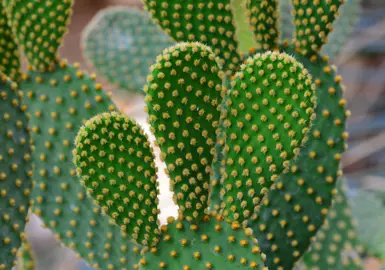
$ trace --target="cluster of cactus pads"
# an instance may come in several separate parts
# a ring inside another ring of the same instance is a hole
[[[350,216],[335,214],[347,207],[339,198],[329,212],[333,196],[340,190],[336,184],[342,173],[339,169],[341,155],[346,146],[345,120],[349,116],[343,96],[342,79],[330,64],[327,57],[319,54],[337,17],[342,0],[316,1],[293,0],[295,26],[293,42],[280,43],[278,1],[248,0],[244,3],[257,46],[246,56],[240,56],[233,13],[229,0],[214,1],[194,0],[189,1],[143,0],[152,18],[177,44],[172,46],[168,37],[162,36],[157,43],[168,45],[161,53],[156,48],[148,50],[149,56],[156,52],[144,89],[149,122],[167,169],[179,213],[177,218],[169,218],[168,223],[159,227],[158,186],[153,149],[143,130],[135,121],[120,113],[93,76],[59,58],[58,50],[68,25],[71,12],[72,0],[27,1],[19,0],[2,0],[1,24],[1,70],[4,74],[0,94],[2,124],[0,128],[0,209],[1,217],[0,268],[9,270],[22,239],[30,198],[33,202],[32,209],[55,234],[56,238],[98,269],[291,269],[303,265],[311,269],[347,269],[360,268],[359,259],[351,255],[356,243]],[[150,28],[127,34],[124,24],[129,18],[123,12],[120,26],[110,24],[111,18],[102,24],[108,29],[122,31],[127,39],[136,39],[136,35],[152,36],[154,24],[143,18]],[[29,64],[28,73],[21,73],[18,48],[23,51]],[[139,51],[122,45],[121,50],[129,57]],[[113,50],[110,55],[117,66],[121,60]],[[137,88],[138,81],[133,81],[127,88]],[[89,39],[89,47],[98,43]],[[100,54],[94,54],[96,63]]]
[[[148,66],[155,63],[156,57],[163,49],[172,45],[169,37],[157,27],[155,23],[150,19],[148,13],[133,8],[121,7],[111,7],[100,11],[83,32],[81,43],[84,55],[92,67],[101,75],[106,78],[120,89],[142,94],[148,71]],[[323,46],[321,53],[333,58],[340,53],[352,31],[359,17],[360,0],[346,0],[345,4],[339,8],[340,16],[334,21],[333,26],[334,31],[328,36],[328,43]],[[238,43],[238,48],[241,54],[256,46],[251,30],[248,25],[246,4],[246,0],[231,0],[231,5]],[[280,0],[278,4],[278,12],[274,16],[278,17],[280,42],[282,43],[286,40],[292,40],[295,28],[293,21],[292,7],[291,0]]]

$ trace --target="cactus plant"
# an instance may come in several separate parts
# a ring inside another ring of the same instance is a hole
[[[27,128],[27,118],[21,105],[20,93],[15,83],[9,79],[16,78],[20,73],[20,64],[17,45],[13,40],[13,35],[6,22],[7,22],[5,11],[0,4],[0,52],[1,56],[0,71],[0,183],[0,214],[1,218],[0,223],[0,269],[10,269],[14,262],[16,253],[24,236],[23,230],[27,220],[27,215],[29,206],[31,187],[31,151],[29,143],[30,139]]]
[[[14,261],[17,250],[24,235],[23,230],[26,222],[29,205],[31,189],[31,172],[29,136],[27,130],[27,118],[20,105],[20,96],[15,83],[11,82],[9,78],[2,74],[0,76],[0,114],[1,118],[0,133],[0,202],[0,213],[1,217],[0,224],[0,269],[10,269]]]
[[[284,207],[303,208],[306,212],[306,205],[301,203],[317,185],[311,183],[305,188],[303,179],[299,178],[295,185],[303,186],[306,196],[298,198],[298,203],[290,205],[295,196],[287,193],[281,206],[271,212],[268,200],[260,200],[276,180],[278,190],[283,190],[283,184],[277,177],[285,169],[297,172],[289,162],[301,158],[300,148],[310,140],[307,135],[314,116],[315,94],[310,75],[306,69],[293,58],[283,53],[269,52],[249,58],[231,83],[232,87],[228,94],[226,120],[226,172],[222,182],[222,201],[220,215],[216,215],[209,211],[209,180],[215,145],[215,136],[219,133],[221,106],[226,90],[222,85],[223,73],[220,69],[220,62],[210,48],[198,43],[181,43],[164,51],[152,67],[145,90],[149,120],[166,164],[174,194],[174,199],[179,208],[179,218],[161,229],[163,234],[155,247],[150,244],[155,242],[152,237],[158,233],[150,225],[144,226],[146,220],[154,222],[154,210],[136,209],[141,213],[145,213],[147,218],[137,217],[136,223],[129,219],[125,222],[120,216],[126,217],[130,209],[120,203],[130,196],[118,190],[121,185],[130,190],[135,190],[135,182],[130,184],[130,179],[146,179],[133,175],[143,171],[143,167],[134,156],[145,157],[151,162],[151,153],[143,154],[142,145],[147,152],[148,143],[138,133],[139,127],[129,119],[116,113],[99,115],[89,120],[79,132],[75,142],[74,160],[89,194],[98,201],[124,231],[133,223],[130,232],[135,231],[133,237],[151,248],[140,261],[142,269],[153,269],[158,266],[174,268],[195,269],[225,266],[224,260],[234,261],[239,270],[248,267],[263,269],[265,254],[258,255],[260,251],[256,239],[251,250],[234,248],[226,242],[216,238],[215,228],[222,228],[221,233],[231,238],[241,238],[246,248],[250,246],[251,229],[241,230],[243,221],[255,227],[259,213],[265,211],[276,217]],[[273,233],[254,230],[257,240]],[[142,224],[146,229],[147,237],[137,239],[143,234],[136,224]],[[207,236],[207,243],[200,244],[199,248],[189,244],[204,241],[202,233]],[[252,183],[249,177],[255,177],[254,173],[259,174],[260,182]],[[140,156],[130,150],[135,140]],[[286,222],[272,218],[268,222],[272,224]],[[258,139],[247,142],[253,132]],[[156,185],[152,183],[147,190],[156,190]],[[175,105],[180,103],[185,104],[187,110]],[[156,209],[153,202],[149,201],[149,208]],[[146,178],[151,178],[152,174],[148,169]],[[214,249],[218,255],[211,255],[210,249]],[[274,90],[269,88],[270,83],[276,85]],[[132,161],[130,166],[123,166],[128,161]],[[237,136],[239,128],[244,131]],[[241,146],[246,151],[240,153]],[[244,160],[252,160],[250,165]],[[236,183],[233,190],[231,182]],[[295,250],[283,255],[293,254]],[[285,237],[275,238],[282,241]],[[185,248],[179,251],[179,245]],[[119,149],[119,156],[114,149]]]
[[[359,242],[358,242],[356,230],[357,222],[354,218],[349,204],[350,202],[345,194],[347,190],[344,179],[340,179],[337,184],[337,193],[331,208],[328,213],[325,223],[317,233],[315,239],[310,248],[310,251],[303,256],[299,264],[303,266],[299,269],[333,269],[345,270],[362,269],[362,264],[359,252],[362,252],[362,248]]]
[[[157,55],[165,48],[171,45],[172,43],[169,37],[158,29],[158,28],[145,12],[134,9],[123,7],[113,7],[102,10],[92,19],[91,23],[87,26],[82,35],[82,48],[85,57],[96,70],[99,74],[103,74],[111,82],[120,88],[126,90],[144,94],[142,89],[146,82],[146,75],[149,67],[154,61]]]
[[[359,18],[361,0],[346,0],[346,3],[339,9],[340,16],[334,21],[333,25],[334,31],[329,35],[327,44],[322,48],[322,54],[328,55],[329,57],[333,58],[339,54],[343,49],[346,42],[349,37],[353,32],[355,26]],[[293,39],[293,31],[295,28],[292,21],[292,5],[290,0],[280,0],[279,5],[280,20],[279,22],[281,26],[281,41]]]
[[[239,53],[230,1],[209,2],[197,0],[186,3],[158,0],[144,1],[154,20],[176,41],[201,41],[209,46],[196,43],[183,43],[164,51],[152,68],[145,88],[149,120],[167,166],[180,216],[157,231],[156,184],[154,180],[155,170],[152,165],[152,152],[138,125],[117,113],[99,114],[117,110],[95,79],[59,58],[57,51],[68,24],[72,0],[35,1],[3,0],[9,24],[19,46],[24,52],[30,65],[28,72],[16,80],[23,92],[34,149],[32,156],[34,167],[33,209],[64,244],[72,248],[96,268],[109,269],[156,269],[160,267],[198,269],[222,267],[226,269],[231,262],[239,269],[252,268],[290,269],[306,250],[326,217],[339,171],[339,161],[345,148],[345,120],[349,113],[345,111],[346,102],[342,97],[341,78],[319,52],[326,40],[341,1],[305,3],[294,1],[297,16],[296,39],[293,44],[280,44],[275,1],[271,3],[249,0],[246,5],[252,18],[258,10],[266,11],[265,16],[250,19],[258,43],[257,48],[243,64]],[[216,138],[219,133],[225,134],[223,139],[224,161],[221,165],[221,178],[210,181],[211,165],[215,155]],[[81,124],[86,124],[76,139],[75,161],[85,189],[80,186],[70,156],[77,129]],[[124,185],[129,185],[139,196],[132,206],[124,203],[130,197],[124,197]],[[303,10],[313,11],[309,21],[317,23],[317,27],[309,27]],[[97,157],[91,154],[106,142],[110,148],[99,150]],[[98,144],[89,145],[99,136],[105,136]],[[117,188],[116,183],[126,179],[130,181]],[[199,243],[200,250],[193,250],[193,243]],[[213,217],[214,208],[220,210],[220,214]],[[230,82],[228,92],[222,82]],[[94,205],[87,193],[101,206]],[[265,52],[276,48],[283,52]],[[140,252],[142,243],[149,247]],[[319,16],[320,9],[329,15]],[[182,245],[185,251],[178,253]],[[232,247],[239,242],[240,248]],[[311,84],[311,73],[315,85]],[[137,141],[140,146],[132,147]]]
[[[133,249],[138,250],[130,241],[125,241],[125,236],[106,219],[97,219],[99,208],[93,206],[92,201],[87,198],[76,176],[75,167],[72,163],[71,155],[73,141],[79,126],[90,117],[102,111],[115,110],[115,105],[110,101],[110,97],[102,89],[100,84],[96,83],[94,75],[88,75],[80,69],[78,64],[71,65],[59,58],[58,53],[59,46],[66,30],[71,12],[72,1],[66,0],[44,1],[15,1],[2,1],[7,12],[8,22],[12,29],[16,42],[24,52],[29,64],[28,73],[17,77],[17,82],[22,90],[24,107],[29,117],[29,125],[34,146],[34,150],[31,157],[34,164],[33,173],[34,188],[31,195],[34,200],[33,212],[41,217],[45,225],[54,231],[56,236],[64,244],[76,250],[79,257],[84,257],[96,267],[106,269],[115,263],[122,260],[133,261],[137,259],[130,259],[135,256]]]

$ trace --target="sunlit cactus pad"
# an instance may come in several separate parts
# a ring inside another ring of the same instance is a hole
[[[162,226],[162,239],[156,248],[150,249],[140,261],[140,269],[181,269],[185,270],[204,269],[253,269],[268,270],[264,265],[265,255],[260,253],[261,251],[258,245],[258,241],[254,238],[250,229],[245,229],[237,223],[226,223],[221,215],[208,215],[198,224],[188,222],[182,218],[175,220],[172,218],[168,218],[168,225]]]
[[[21,107],[20,93],[16,84],[12,82],[4,75],[0,73],[0,177],[0,260],[0,269],[11,269],[13,263],[24,233],[24,227],[26,222],[29,205],[31,188],[31,171],[32,167],[30,161],[31,158],[30,151],[29,137],[27,129],[27,117]]]
[[[179,213],[184,215],[187,220],[199,220],[204,216],[208,203],[209,181],[217,131],[218,131],[222,97],[224,93],[222,86],[222,80],[223,74],[220,69],[217,58],[210,48],[199,43],[180,43],[175,46],[165,50],[158,58],[157,63],[152,66],[147,85],[145,89],[146,93],[147,110],[149,114],[149,120],[162,152],[161,157],[165,160],[171,180],[171,185],[174,192],[174,199],[179,208]]]
[[[135,9],[123,7],[113,7],[100,11],[93,19],[84,31],[82,37],[82,46],[83,52],[86,58],[97,71],[101,75],[120,88],[126,90],[144,94],[142,90],[146,82],[149,66],[155,62],[156,57],[165,48],[171,45],[172,43],[169,37],[159,29],[157,25],[150,19],[148,14],[142,11]]]
[[[74,161],[78,168],[78,173],[82,178],[82,184],[88,192],[102,208],[105,213],[109,214],[120,228],[138,242],[144,245],[151,245],[157,242],[159,232],[157,218],[158,192],[156,178],[156,172],[153,153],[146,136],[140,126],[130,119],[114,112],[98,115],[86,122],[79,132],[75,140]]]

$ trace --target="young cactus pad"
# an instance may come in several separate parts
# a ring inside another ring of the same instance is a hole
[[[222,178],[222,191],[224,216],[230,219],[242,222],[250,217],[257,210],[263,196],[285,168],[289,168],[290,161],[297,156],[304,141],[306,141],[311,122],[314,118],[315,95],[311,77],[306,69],[292,57],[284,53],[268,52],[262,55],[258,54],[246,60],[246,64],[241,66],[241,71],[231,83],[232,87],[227,102],[227,114],[224,123],[226,136],[225,157],[225,172]]]
[[[345,44],[350,36],[353,32],[355,26],[359,18],[360,4],[361,0],[346,0],[344,5],[341,6],[339,10],[340,15],[333,23],[333,27],[334,31],[328,36],[328,41],[322,48],[321,53],[329,56],[330,57],[334,57],[338,55],[343,49]],[[294,16],[292,16],[292,12],[293,8],[292,5],[291,0],[279,0],[279,6],[280,20],[281,40],[293,40],[293,30],[295,29],[294,22]]]
[[[21,108],[20,93],[16,84],[10,81],[5,75],[1,74],[0,77],[0,218],[0,269],[11,269],[14,261],[17,250],[21,244],[22,239],[24,234],[23,230],[26,222],[30,199],[31,179],[30,147],[27,126],[27,117]]]
[[[316,87],[316,96],[317,106],[315,110],[316,117],[313,121],[308,139],[300,151],[299,156],[290,163],[289,170],[279,176],[275,183],[276,188],[269,191],[266,198],[263,202],[264,207],[252,216],[250,225],[259,241],[262,250],[267,256],[267,265],[273,269],[291,269],[293,265],[307,249],[311,238],[322,224],[332,199],[331,195],[337,179],[342,173],[339,169],[341,154],[346,148],[345,141],[349,135],[345,131],[345,120],[349,113],[345,110],[346,102],[342,97],[341,77],[335,74],[334,70],[328,63],[327,57],[315,56],[310,60],[298,53],[292,47],[283,47],[282,49],[289,54],[295,55],[296,59],[303,63],[313,77]],[[293,214],[299,217],[293,219]]]
[[[278,28],[278,0],[262,0],[258,1],[252,0],[246,0],[246,4],[248,12],[249,22],[255,38],[257,43],[257,49],[269,50],[273,50],[277,48],[279,35]]]
[[[151,73],[148,78],[148,84],[145,88],[147,108],[149,115],[149,120],[162,152],[161,158],[165,160],[171,180],[172,191],[174,191],[174,199],[179,208],[179,214],[185,216],[187,220],[199,220],[203,218],[208,204],[209,181],[217,133],[218,131],[222,97],[224,93],[222,86],[222,73],[219,67],[218,60],[210,48],[198,43],[181,43],[166,50],[158,58],[158,62],[151,67]]]
[[[318,0],[311,1],[293,0],[293,12],[295,20],[295,44],[301,54],[308,56],[311,56],[315,53],[319,52],[324,44],[327,43],[327,37],[329,33],[333,31],[333,21],[337,18],[339,6],[346,0],[330,0],[326,1]]]
[[[109,79],[109,81],[121,88],[126,90],[144,94],[142,90],[145,84],[149,66],[153,64],[157,56],[165,48],[172,45],[172,43],[169,37],[159,29],[157,25],[150,19],[148,14],[140,10],[123,7],[113,7],[100,11],[93,19],[84,31],[82,37],[82,47],[85,57],[100,74]]]
[[[140,244],[149,245],[156,243],[159,232],[157,220],[158,211],[157,206],[158,201],[157,197],[158,193],[154,159],[152,149],[143,131],[133,120],[113,112],[98,115],[86,122],[79,132],[75,140],[74,161],[77,166],[77,170],[82,179],[81,183],[96,202],[100,204],[104,212],[110,215],[123,231],[128,234]]]

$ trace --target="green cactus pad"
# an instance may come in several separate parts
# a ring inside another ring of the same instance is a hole
[[[321,52],[323,55],[327,55],[332,58],[338,55],[343,49],[345,44],[354,30],[354,27],[357,22],[359,17],[360,7],[360,0],[346,0],[344,5],[341,5],[339,10],[340,16],[334,21],[333,26],[334,31],[328,35],[328,41],[322,48]],[[280,0],[279,4],[281,39],[282,41],[287,40],[292,40],[293,38],[294,27],[293,22],[294,18],[291,13],[292,13],[292,5],[290,0]]]
[[[0,72],[1,72],[9,77],[13,80],[16,80],[19,76],[21,72],[20,57],[17,45],[14,40],[14,37],[10,28],[7,23],[6,12],[0,1],[0,38],[1,36],[0,43],[0,60],[1,58],[0,67]]]
[[[172,38],[178,42],[197,41],[212,47],[213,51],[221,60],[225,71],[235,71],[240,63],[240,57],[238,53],[238,45],[236,39],[236,30],[234,26],[234,21],[230,0],[207,1],[205,0],[190,0],[181,2],[178,0],[143,0],[154,21],[159,24],[161,28],[165,30]]]
[[[338,8],[345,0],[330,0],[326,1],[322,0],[315,0],[311,1],[303,0],[293,0],[293,11],[295,18],[295,44],[301,54],[308,56],[311,56],[318,53],[327,41],[328,34],[333,30],[332,24],[338,15]]]
[[[332,194],[337,178],[341,173],[339,167],[341,155],[346,146],[345,139],[349,136],[345,131],[345,120],[349,113],[345,108],[346,102],[342,96],[341,76],[335,74],[333,68],[329,65],[327,57],[315,56],[309,59],[296,52],[294,48],[285,47],[281,49],[291,55],[292,55],[308,69],[316,85],[316,94],[317,106],[315,112],[317,116],[313,122],[309,137],[296,160],[291,163],[289,171],[281,175],[275,183],[275,188],[269,191],[267,197],[262,203],[260,210],[253,215],[249,225],[254,231],[255,236],[259,241],[262,250],[267,256],[266,265],[272,269],[291,269],[293,265],[308,248],[310,240],[321,226],[331,203]]]
[[[2,0],[3,4],[7,12],[9,25],[12,25],[12,30],[20,47],[25,54],[30,64],[36,69],[41,70],[45,70],[54,64],[64,35],[66,33],[69,22],[73,0],[44,0],[46,1],[34,0],[27,1],[23,0]]]
[[[29,205],[31,188],[31,160],[29,138],[27,127],[27,123],[28,119],[20,107],[20,95],[16,84],[10,81],[5,75],[1,74],[0,77],[0,218],[0,269],[11,269],[14,262],[17,250],[21,244],[21,240],[24,234],[23,230],[26,222]]]
[[[315,94],[311,76],[303,66],[292,57],[284,53],[274,52],[268,52],[264,54],[257,54],[252,58],[246,59],[246,64],[241,66],[241,70],[232,82],[232,88],[229,94],[227,117],[224,123],[226,135],[225,158],[226,169],[222,179],[223,215],[228,219],[242,222],[250,217],[259,207],[261,199],[285,168],[289,167],[290,161],[299,154],[300,148],[307,139],[307,135],[311,122],[314,118]]]
[[[211,167],[221,111],[221,103],[223,94],[222,81],[223,74],[219,69],[218,62],[210,48],[198,43],[181,43],[165,50],[151,69],[151,73],[148,79],[148,86],[145,86],[147,107],[149,114],[149,120],[162,152],[161,158],[166,161],[168,173],[171,179],[171,186],[174,193],[174,199],[179,208],[180,215],[184,215],[187,220],[197,220],[202,219],[208,204],[208,196]]]
[[[88,120],[80,130],[75,140],[74,161],[83,186],[87,189],[87,192],[119,226],[123,232],[128,234],[137,242],[146,246],[150,246],[157,243],[160,232],[158,228],[158,193],[156,178],[156,171],[152,149],[142,129],[132,120],[115,112],[100,114]]]
[[[337,19],[333,24],[334,31],[330,34],[328,38],[328,42],[323,46],[321,53],[327,55],[332,58],[338,55],[344,48],[345,43],[346,43],[353,32],[356,25],[359,19],[360,10],[361,6],[361,0],[345,0],[345,4],[341,6],[339,11],[340,15]]]
[[[44,73],[34,72],[24,75],[20,85],[24,92],[24,102],[30,118],[29,123],[35,148],[32,157],[35,164],[33,175],[35,186],[32,193],[34,200],[34,212],[41,217],[47,227],[51,229],[59,240],[76,251],[78,256],[84,258],[93,266],[97,268],[106,269],[113,267],[117,269],[134,269],[133,264],[139,260],[135,257],[139,254],[139,249],[124,236],[116,225],[110,224],[107,216],[101,218],[100,211],[86,195],[84,188],[80,185],[72,159],[73,143],[79,128],[85,121],[99,113],[116,110],[114,105],[103,91],[100,85],[96,83],[95,76],[90,76],[78,69],[76,64],[74,68],[62,61]]]
[[[20,248],[19,248],[17,256],[18,256],[18,265],[19,265],[18,269],[25,270],[35,270],[36,268],[36,266],[33,252],[31,246],[27,240],[25,239],[24,239]]]
[[[265,256],[260,251],[257,240],[252,237],[252,231],[241,227],[238,223],[231,224],[223,221],[222,216],[205,216],[201,223],[197,224],[190,223],[185,220],[175,220],[169,217],[168,224],[162,227],[162,234],[161,241],[156,248],[150,249],[140,261],[140,269],[178,269],[189,270],[212,269],[255,269],[268,270],[264,265]]]
[[[382,225],[385,224],[385,211],[383,202],[378,194],[369,191],[361,190],[351,200],[353,216],[358,220],[358,238],[364,249],[367,254],[381,259],[385,259],[385,232]]]
[[[343,180],[338,180],[337,187],[338,192],[333,199],[332,206],[329,210],[325,222],[317,233],[314,241],[310,247],[310,251],[306,252],[299,263],[305,269],[319,270],[324,269],[353,270],[355,269],[359,270],[363,268],[360,258],[359,251],[361,250],[356,237],[355,222],[352,217],[351,209],[345,194],[346,190],[345,186],[343,186]]]
[[[246,0],[247,9],[249,14],[248,15],[250,21],[250,25],[255,37],[257,44],[256,48],[264,50],[273,50],[277,48],[279,39],[278,18],[278,0]]]
[[[126,90],[144,94],[142,90],[146,82],[149,66],[153,64],[157,56],[161,53],[163,49],[172,45],[170,38],[164,33],[160,31],[158,27],[149,17],[147,13],[134,9],[122,7],[113,7],[100,11],[93,19],[82,34],[82,48],[86,58],[99,73],[109,79],[109,81],[121,88]]]

